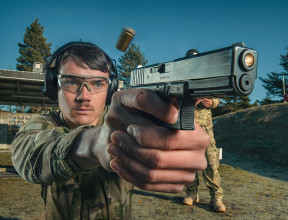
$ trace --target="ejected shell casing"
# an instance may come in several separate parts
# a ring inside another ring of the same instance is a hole
[[[121,51],[124,52],[125,52],[129,45],[135,35],[135,30],[129,27],[127,27],[123,29],[116,44],[116,48]]]

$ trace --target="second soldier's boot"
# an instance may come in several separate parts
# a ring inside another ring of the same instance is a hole
[[[191,196],[184,198],[182,201],[183,204],[192,206],[193,205],[193,201],[191,197]]]
[[[199,198],[198,193],[193,193],[192,192],[191,197],[194,203],[199,203],[200,202]]]
[[[192,206],[194,202],[195,203],[199,203],[199,197],[197,192],[194,193],[193,193],[189,196],[187,196],[187,197],[183,199],[182,203],[188,205]]]
[[[225,206],[222,201],[222,198],[212,198],[210,202],[210,206],[212,207],[214,211],[219,212],[225,212],[226,210]]]

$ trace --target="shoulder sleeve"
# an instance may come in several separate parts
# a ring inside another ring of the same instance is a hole
[[[211,109],[215,108],[219,105],[220,101],[220,99],[212,99],[213,105],[212,103]]]
[[[58,124],[56,119],[55,121],[51,115],[43,115],[33,118],[22,127],[21,127],[14,140],[11,146],[12,158],[13,165],[19,174],[25,179],[30,182],[44,184],[49,184],[52,182],[60,182],[68,180],[82,172],[72,160],[69,153],[74,140],[80,132],[91,127],[92,126],[82,126],[72,131],[66,127]]]

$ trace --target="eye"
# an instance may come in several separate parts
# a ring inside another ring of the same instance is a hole
[[[101,88],[105,86],[106,82],[107,81],[95,81],[91,84],[96,88]]]
[[[75,86],[79,84],[77,80],[71,79],[66,79],[65,82],[66,85],[69,86]]]
[[[68,81],[67,84],[70,85],[76,85],[76,82],[74,81]]]

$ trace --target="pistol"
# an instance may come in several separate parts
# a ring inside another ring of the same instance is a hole
[[[202,53],[198,53],[198,51],[193,49],[188,51],[185,56],[169,62],[159,63],[143,67],[137,68],[131,72],[130,84],[129,88],[146,88],[154,91],[163,98],[176,98],[179,105],[179,115],[176,124],[163,124],[167,127],[180,130],[194,130],[194,120],[195,98],[224,98],[228,96],[247,96],[254,90],[254,82],[257,77],[257,51],[251,48],[247,48],[243,42],[239,42],[227,47]]]

